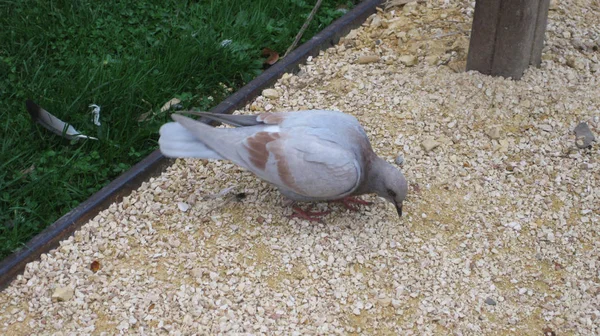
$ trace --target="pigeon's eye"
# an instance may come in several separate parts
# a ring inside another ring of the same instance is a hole
[[[391,189],[387,189],[387,191],[388,195],[392,197],[393,198],[397,197],[396,196],[396,193],[392,190]]]

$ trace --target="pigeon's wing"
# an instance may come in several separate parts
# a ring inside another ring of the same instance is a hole
[[[307,133],[312,127],[300,126],[285,126],[285,115],[272,114],[263,119],[264,124],[237,128],[214,128],[189,118],[173,114],[173,118],[203,143],[223,157],[251,171],[261,178],[281,188],[302,196],[306,199],[333,199],[346,196],[356,189],[361,179],[361,165],[354,152],[336,143],[319,137],[317,132]]]
[[[341,198],[352,193],[357,187],[361,178],[361,172],[360,165],[353,153],[333,143],[322,140],[315,136],[302,135],[292,132],[265,133],[261,132],[245,141],[238,149],[239,157],[247,157],[252,166],[252,171],[262,178],[296,194],[302,196],[302,200],[321,200]]]

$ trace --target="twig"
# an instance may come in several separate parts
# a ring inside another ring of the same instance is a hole
[[[307,19],[296,36],[294,41],[286,51],[282,58],[285,58],[288,54],[290,52],[295,48],[305,31],[314,17],[316,13],[322,2],[322,0],[317,0],[317,1]]]

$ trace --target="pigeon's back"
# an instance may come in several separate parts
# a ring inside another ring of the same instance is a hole
[[[355,117],[338,111],[318,110],[306,110],[308,111],[286,112],[281,112],[282,120],[279,126],[281,129],[298,135],[305,134],[315,135],[321,139],[335,143],[342,147],[355,153],[359,161],[365,153],[372,151],[368,138],[363,128]],[[272,113],[271,116],[277,116],[279,113]]]

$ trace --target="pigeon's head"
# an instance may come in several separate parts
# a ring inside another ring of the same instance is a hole
[[[399,216],[402,217],[402,206],[407,194],[408,190],[407,182],[403,174],[394,166],[382,160],[381,161],[379,175],[375,191],[379,196],[384,198],[395,205],[397,211]]]

